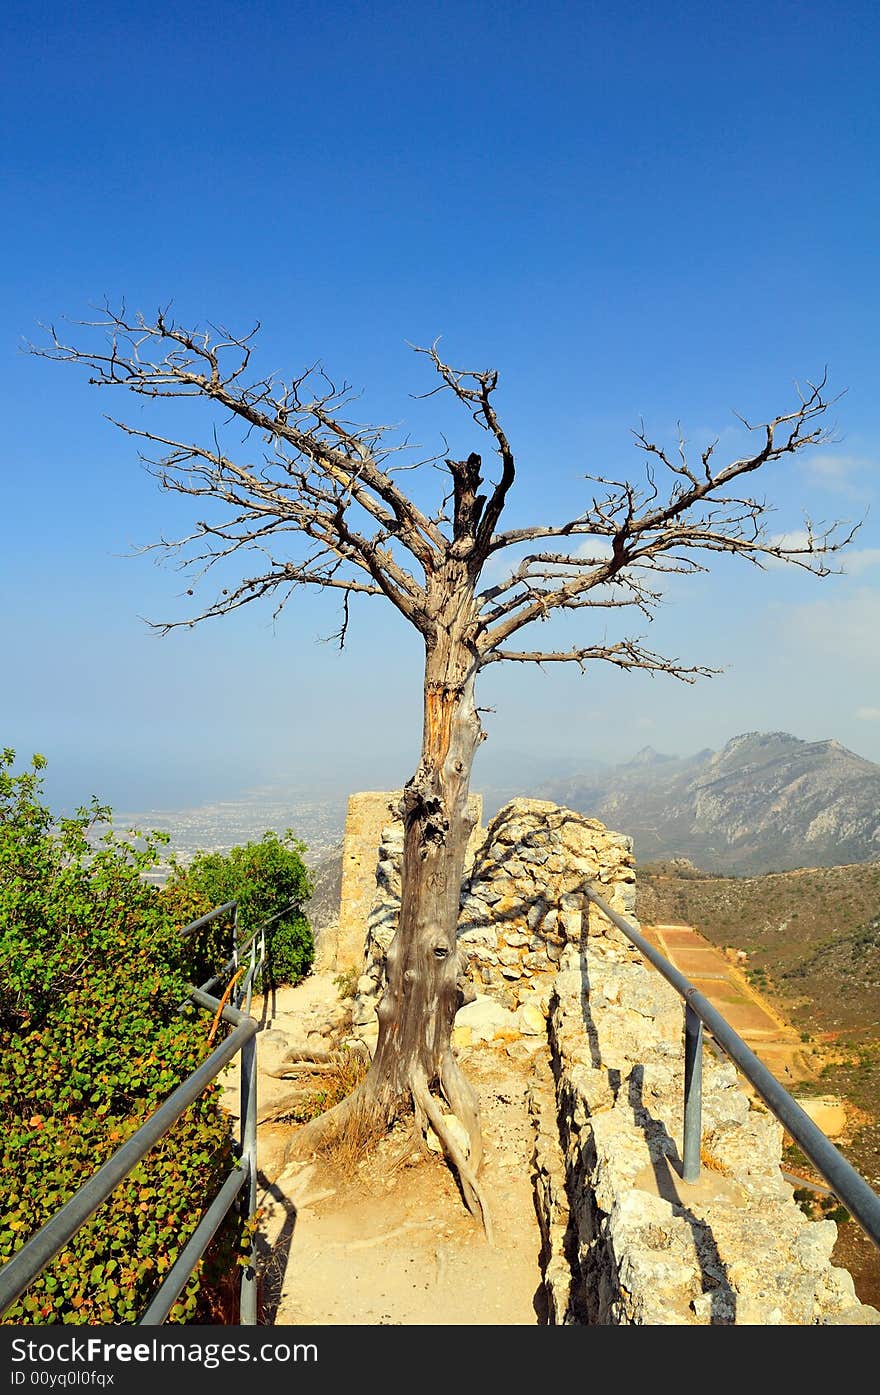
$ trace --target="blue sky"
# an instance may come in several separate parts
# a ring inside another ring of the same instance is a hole
[[[880,534],[878,518],[878,11],[868,4],[463,4],[158,3],[140,11],[116,5],[10,4],[5,8],[2,65],[2,442],[3,588],[0,744],[49,757],[48,788],[67,803],[97,794],[121,808],[163,807],[326,771],[350,788],[399,784],[415,767],[421,723],[419,642],[397,614],[361,604],[345,652],[318,641],[338,627],[333,600],[307,595],[273,625],[270,605],[158,639],[142,621],[180,616],[181,577],[131,550],[192,520],[184,500],[160,494],[103,412],[145,422],[140,404],[108,403],[77,370],[22,353],[44,322],[88,318],[104,297],[149,315],[170,301],[182,323],[221,322],[241,331],[260,319],[259,367],[292,375],[317,359],[361,390],[363,419],[401,422],[426,448],[482,448],[454,403],[413,398],[431,382],[407,344],[440,341],[449,362],[501,372],[497,403],[520,465],[510,522],[562,521],[583,506],[585,473],[638,472],[634,426],[674,446],[677,421],[696,447],[715,437],[736,450],[737,411],[754,420],[790,407],[795,384],[828,372],[838,439],[794,468],[772,467],[760,483],[781,533],[798,529],[805,509],[817,520],[866,518],[842,575],[819,581],[798,571],[723,564],[673,588],[648,637],[652,647],[726,672],[692,687],[647,674],[492,666],[481,683],[489,737],[474,774],[516,752],[540,760],[626,759],[644,744],[684,754],[756,728],[837,740],[880,762]]]

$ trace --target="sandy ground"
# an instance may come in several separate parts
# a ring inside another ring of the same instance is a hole
[[[481,1224],[467,1212],[452,1171],[438,1156],[417,1157],[407,1129],[396,1130],[357,1166],[318,1159],[288,1168],[260,1197],[264,1208],[263,1322],[279,1325],[540,1325],[544,1317],[540,1267],[541,1237],[534,1208],[530,1169],[533,1133],[525,1095],[533,1066],[509,1061],[502,1050],[487,1047],[474,1053],[465,1069],[480,1095],[486,1154],[482,1177],[493,1226],[493,1244],[488,1244]]]
[[[481,1177],[492,1221],[493,1243],[488,1245],[482,1225],[467,1212],[453,1172],[439,1155],[415,1150],[410,1123],[398,1126],[362,1159],[320,1157],[283,1168],[284,1148],[294,1126],[282,1120],[267,1120],[258,1126],[260,1234],[260,1321],[266,1325],[543,1325],[544,1313],[540,1263],[542,1241],[534,1204],[531,1171],[534,1131],[526,1093],[537,1083],[552,1088],[546,1047],[522,1059],[512,1059],[503,1043],[474,1046],[458,1054],[463,1071],[479,1095],[485,1154]],[[254,999],[250,1010],[268,1033],[281,1030],[322,1045],[321,1026],[345,1014],[332,976],[318,973],[266,1000]],[[258,1099],[263,1110],[291,1084],[260,1075]],[[238,1110],[237,1057],[225,1076],[226,1105],[233,1114]]]

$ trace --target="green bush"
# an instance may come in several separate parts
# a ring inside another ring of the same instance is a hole
[[[306,847],[287,830],[283,838],[272,832],[266,832],[261,840],[232,848],[229,853],[199,852],[185,868],[174,861],[172,877],[165,893],[169,895],[188,893],[197,897],[198,904],[217,905],[233,900],[238,902],[239,935],[242,940],[262,923],[275,916],[281,907],[290,907],[267,928],[267,961],[258,990],[298,983],[310,971],[314,958],[314,939],[301,905],[312,895],[313,883],[301,857]]]
[[[8,1260],[209,1054],[207,1014],[179,1010],[193,969],[193,946],[180,938],[177,922],[143,874],[158,863],[162,834],[122,841],[112,830],[110,810],[94,801],[70,818],[56,819],[41,800],[41,756],[26,773],[13,774],[14,751],[0,754],[0,1169],[5,1181],[0,1216],[0,1264]],[[4,1323],[134,1323],[141,1317],[164,1274],[170,1269],[218,1186],[236,1163],[230,1128],[214,1084],[197,1100],[0,1320]],[[170,1321],[210,1320],[212,1285],[242,1257],[244,1226],[234,1211],[216,1239],[212,1258],[203,1260],[170,1314]]]

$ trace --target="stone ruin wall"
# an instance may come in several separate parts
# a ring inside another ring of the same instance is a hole
[[[850,1273],[831,1264],[836,1223],[806,1218],[781,1172],[783,1130],[726,1059],[703,1051],[703,1168],[696,1184],[681,1181],[679,1151],[683,1121],[683,1004],[676,992],[582,893],[587,882],[615,909],[634,921],[635,877],[632,842],[594,820],[544,801],[517,799],[490,822],[463,885],[459,938],[460,970],[476,996],[458,1012],[452,1040],[463,1057],[480,1042],[524,1059],[536,1052],[550,1053],[556,1098],[530,1091],[536,1134],[533,1177],[542,1232],[544,1285],[551,1322],[558,1325],[831,1325],[880,1323],[880,1313],[858,1302]],[[397,925],[403,828],[393,819],[382,830],[354,1016],[354,1033],[372,1048],[378,1031],[375,1012],[384,981],[384,956]]]
[[[701,1176],[688,1185],[680,1177],[680,1147],[683,1130],[683,1005],[678,994],[608,921],[591,929],[582,953],[567,948],[552,987],[548,1025],[557,1083],[557,1127],[564,1158],[539,1137],[535,1157],[536,1189],[549,1263],[544,1277],[548,1300],[557,1322],[614,1325],[856,1325],[880,1323],[880,1312],[859,1303],[850,1273],[831,1262],[838,1227],[831,1221],[812,1221],[802,1212],[781,1172],[783,1129],[725,1057],[703,1052]]]
[[[368,792],[353,793],[349,798],[345,823],[340,907],[333,968],[340,971],[353,964],[359,964],[363,953],[364,932],[376,888],[376,853],[383,827],[395,819],[395,806],[403,791]]]

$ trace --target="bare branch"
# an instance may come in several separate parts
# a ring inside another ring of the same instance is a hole
[[[498,373],[453,368],[440,357],[436,344],[415,350],[428,358],[439,381],[432,392],[449,392],[466,407],[502,462],[496,481],[483,488],[483,458],[475,451],[396,462],[409,443],[391,439],[391,427],[350,420],[355,395],[347,382],[338,387],[317,362],[292,379],[251,376],[252,351],[258,327],[241,336],[217,326],[187,331],[161,310],[153,323],[106,307],[92,326],[105,340],[95,351],[68,346],[52,329],[49,348],[31,350],[41,356],[85,365],[93,384],[152,399],[201,398],[241,424],[252,455],[243,463],[230,457],[215,434],[208,446],[115,421],[118,428],[159,448],[159,458],[142,457],[162,488],[227,509],[178,539],[149,545],[198,577],[243,553],[259,554],[259,567],[190,619],[161,624],[162,631],[227,612],[278,589],[278,610],[302,584],[342,591],[343,619],[335,639],[344,644],[352,594],[385,595],[433,646],[458,638],[478,665],[498,660],[584,663],[593,659],[688,677],[705,671],[661,659],[630,640],[554,653],[506,648],[511,635],[558,612],[639,610],[649,621],[663,598],[663,577],[705,572],[707,554],[731,554],[760,567],[779,561],[825,577],[833,571],[832,558],[851,541],[860,525],[805,523],[797,533],[769,533],[770,506],[736,488],[740,479],[828,440],[826,378],[799,388],[794,408],[758,424],[739,418],[759,439],[753,452],[719,465],[717,437],[692,459],[682,427],[672,450],[650,439],[643,423],[632,435],[645,464],[642,481],[588,474],[588,505],[566,522],[495,531],[517,474],[513,453],[495,407]],[[442,468],[452,483],[433,511],[424,512],[397,483],[402,471]],[[488,557],[520,545],[535,545],[502,579],[477,593],[477,583]]]
[[[733,482],[765,465],[831,439],[820,420],[830,405],[824,397],[825,377],[799,394],[800,406],[755,427],[744,423],[763,438],[759,450],[712,470],[716,440],[701,453],[699,468],[690,467],[684,436],[680,430],[675,455],[648,439],[643,427],[633,435],[648,460],[645,485],[588,475],[602,489],[593,496],[590,507],[564,525],[511,530],[492,539],[490,551],[500,551],[515,544],[554,537],[589,538],[588,556],[572,552],[536,553],[512,572],[507,581],[482,593],[480,649],[486,656],[499,648],[515,631],[556,611],[580,608],[585,594],[647,572],[691,572],[704,570],[692,553],[721,552],[739,556],[761,568],[769,558],[795,565],[820,577],[833,573],[828,558],[848,545],[860,526],[838,522],[816,528],[806,519],[803,539],[768,536],[766,522],[770,509],[765,502],[728,492]],[[669,490],[663,498],[651,462],[656,462],[669,477]],[[548,564],[558,579],[555,585],[535,570],[537,560]],[[658,593],[642,593],[639,598],[645,612],[660,599]],[[602,541],[606,556],[595,546]]]
[[[498,375],[497,370],[477,371],[454,369],[444,363],[438,354],[435,342],[430,348],[414,347],[416,352],[428,355],[442,381],[437,391],[446,388],[471,409],[474,420],[494,437],[496,451],[501,457],[502,473],[489,498],[477,512],[472,550],[473,566],[477,575],[489,552],[492,534],[504,507],[507,496],[515,478],[515,464],[513,454],[492,402],[492,395],[497,387]]]
[[[205,561],[210,565],[240,549],[250,549],[268,536],[290,531],[319,542],[336,558],[368,572],[378,584],[368,592],[383,592],[414,623],[419,623],[425,593],[383,544],[389,536],[385,528],[369,539],[348,524],[346,513],[351,501],[350,493],[338,486],[325,489],[310,475],[285,463],[286,478],[279,485],[232,461],[216,446],[214,451],[115,423],[128,433],[173,448],[159,463],[142,456],[147,468],[165,490],[233,505],[240,511],[220,526],[201,522],[195,533],[171,542],[163,540],[142,549],[181,553],[187,545],[206,537],[224,539],[228,547],[213,546],[209,554],[196,554],[189,559],[190,564]],[[275,573],[280,580],[325,585],[324,575],[289,562],[276,564]],[[216,604],[198,618],[224,613]],[[336,581],[345,589],[366,589],[361,585]],[[271,589],[264,575],[258,595]],[[387,523],[378,509],[369,511]],[[164,622],[162,632],[174,626]]]
[[[52,328],[50,348],[30,347],[38,356],[86,365],[91,371],[90,382],[99,387],[121,387],[147,398],[204,397],[260,433],[275,448],[281,442],[377,517],[378,502],[385,506],[380,515],[394,527],[397,539],[430,575],[445,553],[446,539],[380,466],[391,450],[384,442],[388,428],[354,426],[338,414],[351,398],[347,384],[339,389],[316,367],[287,384],[269,378],[242,385],[239,381],[249,366],[254,331],[242,338],[222,330],[222,338],[213,342],[210,333],[183,330],[161,312],[151,325],[140,315],[131,320],[105,306],[105,318],[88,326],[103,330],[108,341],[105,353],[65,345]],[[325,391],[309,397],[304,393],[316,373],[324,377]]]
[[[496,649],[486,658],[485,663],[501,661],[534,663],[540,665],[548,663],[576,663],[583,671],[588,662],[601,660],[627,671],[638,669],[654,673],[663,673],[692,684],[698,677],[712,676],[722,671],[701,666],[684,666],[678,660],[670,659],[643,648],[638,640],[626,639],[611,645],[594,645],[563,651],[512,651]]]

